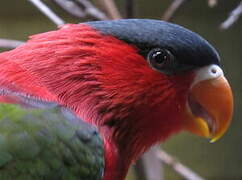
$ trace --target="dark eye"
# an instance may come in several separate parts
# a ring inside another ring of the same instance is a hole
[[[170,51],[166,49],[159,49],[158,48],[151,50],[148,54],[148,58],[147,56],[148,61],[152,68],[156,69],[157,70],[161,71],[167,66],[168,66],[173,63],[174,59],[174,57]]]

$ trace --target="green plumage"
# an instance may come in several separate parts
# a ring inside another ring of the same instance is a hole
[[[37,180],[41,179],[46,180],[56,180],[54,179],[62,180],[96,180],[101,179],[104,166],[103,144],[101,139],[96,130],[88,124],[80,120],[68,120],[56,109],[48,110],[25,110],[12,105],[0,105],[0,179],[3,180]]]

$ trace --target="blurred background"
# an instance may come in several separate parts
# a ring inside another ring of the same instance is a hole
[[[226,20],[230,13],[241,2],[238,0],[219,0],[216,5],[212,8],[208,6],[208,1],[204,0],[188,0],[176,11],[171,21],[186,27],[198,33],[214,45],[220,53],[223,68],[227,77],[231,84],[235,98],[235,111],[233,121],[229,130],[222,139],[215,143],[210,143],[207,140],[185,133],[175,136],[161,145],[163,149],[205,179],[212,180],[238,180],[242,179],[242,124],[241,119],[242,113],[241,109],[242,105],[242,63],[241,59],[242,55],[242,18],[238,19],[231,27],[226,30],[221,30],[219,27],[222,22]],[[23,41],[27,39],[29,35],[56,29],[56,25],[47,18],[35,7],[29,1],[9,0],[2,0],[0,7],[0,38],[19,40]],[[135,0],[132,13],[127,15],[130,17],[160,19],[163,17],[164,13],[173,1],[169,0],[154,0],[150,1],[144,0]],[[95,20],[93,16],[88,16],[82,19],[72,16],[51,1],[44,1],[62,18],[69,23],[76,23],[89,20]],[[171,166],[164,165],[164,174],[166,180],[178,180],[183,179],[180,175],[175,172]],[[124,0],[116,0],[117,7],[123,17],[127,17],[126,6]],[[98,1],[90,1],[104,12],[106,11],[102,4]],[[132,168],[127,179],[134,180],[134,171]],[[1,47],[0,51],[6,50]]]

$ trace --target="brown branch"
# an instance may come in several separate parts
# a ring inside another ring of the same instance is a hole
[[[164,178],[163,167],[163,163],[160,163],[160,161],[157,157],[157,153],[158,153],[160,149],[159,146],[154,146],[140,158],[137,162],[135,166],[136,178],[138,180],[163,180]]]
[[[162,20],[168,21],[171,20],[175,13],[187,0],[174,0],[172,3],[165,12],[162,18]]]
[[[161,151],[157,152],[157,157],[164,163],[170,166],[180,175],[185,179],[188,180],[203,180],[205,179],[201,177],[194,172],[189,168],[180,163],[180,162],[170,155],[164,151],[163,150],[159,150]]]
[[[15,48],[25,43],[22,41],[15,40],[5,39],[0,39],[0,48],[4,48],[11,49]]]
[[[27,0],[30,2],[35,6],[44,14],[54,23],[58,26],[60,26],[64,24],[65,24],[64,20],[63,20],[57,15],[46,5],[40,0]]]
[[[111,19],[120,19],[122,18],[120,13],[116,5],[113,0],[99,0],[100,4],[102,4],[105,9],[105,10]]]
[[[227,19],[220,25],[220,29],[223,30],[225,30],[232,26],[239,18],[242,13],[242,1],[241,1],[238,6],[234,9],[232,11]]]

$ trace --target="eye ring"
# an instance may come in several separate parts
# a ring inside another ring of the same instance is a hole
[[[149,63],[151,67],[157,70],[162,71],[162,69],[163,69],[168,66],[173,63],[174,58],[173,54],[167,49],[155,48],[156,49],[152,49],[148,54],[147,58]]]

